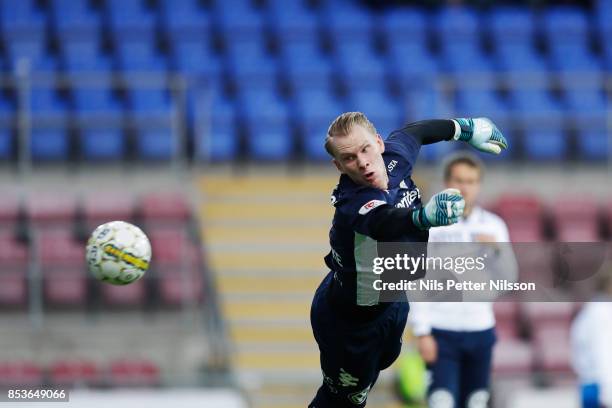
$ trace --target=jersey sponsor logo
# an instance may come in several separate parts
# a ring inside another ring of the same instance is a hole
[[[371,200],[365,204],[359,209],[359,213],[360,215],[364,215],[366,214],[373,209],[381,205],[387,204],[385,203],[387,202],[380,200]]]
[[[398,163],[398,161],[396,160],[392,160],[388,165],[387,167],[388,173],[391,173],[394,169]]]
[[[354,393],[348,395],[349,400],[354,404],[356,405],[360,405],[364,403],[367,398],[371,385],[369,385],[369,386],[362,390],[358,392]]]
[[[356,386],[359,380],[358,378],[353,376],[347,372],[342,368],[340,368],[339,381],[341,386],[343,387],[347,387]]]
[[[416,200],[421,198],[420,192],[418,188],[414,188],[416,189],[406,192],[405,193],[401,200],[394,206],[397,208],[409,208]]]

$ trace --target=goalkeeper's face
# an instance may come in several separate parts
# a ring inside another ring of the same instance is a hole
[[[388,178],[382,154],[385,148],[384,143],[380,135],[374,133],[362,126],[356,124],[352,128],[348,135],[341,137],[335,137],[333,141],[334,163],[340,172],[347,175],[356,183],[384,190],[387,189],[388,182]]]

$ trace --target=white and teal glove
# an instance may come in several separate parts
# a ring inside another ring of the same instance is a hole
[[[456,223],[462,215],[464,210],[465,202],[459,190],[448,188],[439,193],[435,194],[424,207],[412,212],[412,219],[414,224],[420,229],[425,230],[434,227],[448,225]]]
[[[507,142],[505,138],[493,122],[487,118],[458,118],[453,120],[458,124],[460,129],[456,131],[453,139],[464,141],[480,151],[498,155],[502,150],[508,147]]]

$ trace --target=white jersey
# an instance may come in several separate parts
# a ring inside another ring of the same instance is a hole
[[[409,322],[415,335],[419,336],[429,334],[433,328],[456,331],[479,331],[494,328],[495,322],[492,303],[488,302],[412,302],[409,317]],[[493,236],[496,242],[509,242],[509,236],[506,224],[500,217],[479,207],[474,207],[468,218],[461,218],[459,222],[448,226],[430,228],[429,242],[476,242],[476,237],[481,234]],[[511,262],[515,262],[514,255],[510,254]],[[515,267],[511,270],[516,271]]]
[[[585,305],[572,324],[571,331],[572,364],[581,384],[599,384],[600,404],[607,406],[612,406],[612,350],[610,346],[612,342],[612,299],[602,299],[602,302],[590,302]]]

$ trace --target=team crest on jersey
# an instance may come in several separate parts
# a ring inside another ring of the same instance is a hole
[[[348,395],[349,400],[354,404],[357,405],[363,404],[367,398],[371,386],[369,386],[364,389],[358,392],[354,393]]]
[[[366,214],[373,209],[381,205],[387,204],[385,203],[387,202],[380,200],[371,200],[365,204],[359,209],[359,213],[360,215],[364,215]]]

